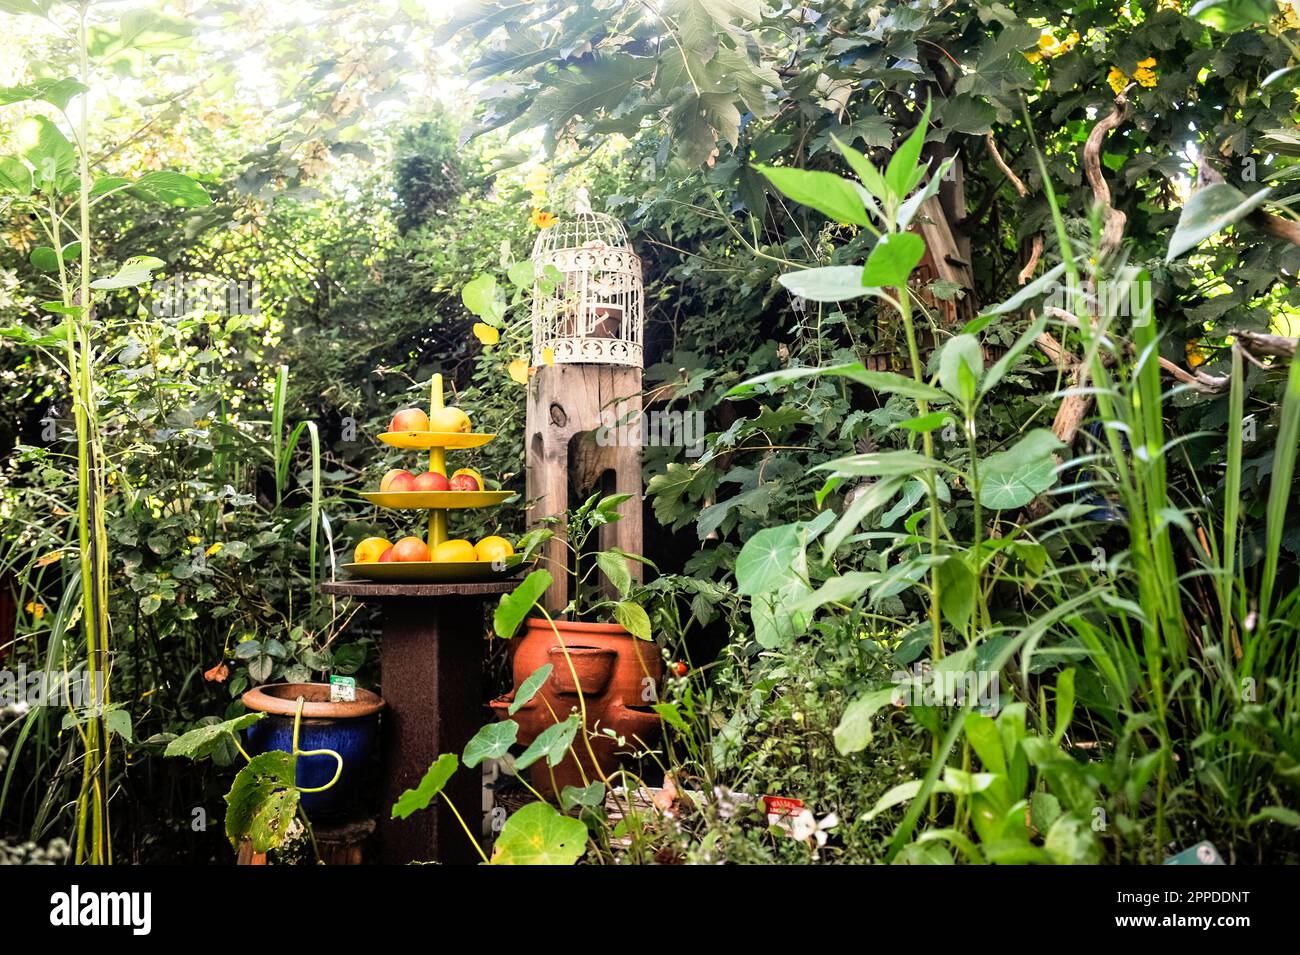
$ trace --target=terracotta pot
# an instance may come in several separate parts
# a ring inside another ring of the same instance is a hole
[[[590,738],[600,772],[593,765],[585,743],[578,737],[574,746],[582,765],[570,754],[560,765],[551,768],[544,758],[528,768],[533,785],[545,795],[554,796],[567,785],[582,786],[584,772],[589,782],[616,771],[621,753],[650,745],[658,737],[660,718],[650,707],[656,699],[664,665],[656,644],[636,639],[620,625],[554,621],[560,640],[547,621],[529,619],[524,633],[514,639],[512,667],[515,689],[490,704],[500,719],[513,719],[520,725],[519,742],[526,745],[553,724],[579,708],[578,687],[586,703],[588,730],[599,734]],[[554,666],[549,678],[529,702],[511,716],[507,711],[521,683],[547,662]],[[626,739],[626,748],[600,732],[608,728]]]

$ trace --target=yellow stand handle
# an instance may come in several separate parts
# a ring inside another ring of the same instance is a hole
[[[448,539],[446,519],[446,512],[442,510],[431,510],[430,515],[427,545],[431,550]],[[443,388],[443,381],[441,373],[435,373],[431,379],[430,411],[440,410],[444,407]],[[429,470],[447,477],[445,448],[435,447],[430,450]]]

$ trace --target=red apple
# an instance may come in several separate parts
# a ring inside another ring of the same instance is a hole
[[[396,492],[409,491],[414,489],[415,476],[409,471],[402,469],[394,469],[387,472],[381,480],[380,485],[380,492]]]
[[[412,431],[425,432],[429,431],[429,418],[425,411],[417,408],[399,410],[393,417],[389,429],[392,432]]]
[[[384,563],[387,562],[393,562],[394,546],[390,546],[378,557],[378,562]]]
[[[424,541],[417,537],[404,537],[393,546],[392,560],[396,562],[426,562],[430,560],[430,551]]]
[[[425,472],[415,477],[413,483],[412,490],[421,492],[444,491],[450,490],[450,485],[446,476],[435,472]]]
[[[481,485],[478,479],[474,476],[470,474],[456,474],[449,482],[451,491],[466,491],[475,492],[481,490]]]

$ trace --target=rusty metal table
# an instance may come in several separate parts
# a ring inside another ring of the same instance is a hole
[[[404,820],[390,819],[391,807],[403,791],[417,786],[434,759],[450,751],[459,757],[468,741],[484,721],[480,696],[484,637],[483,602],[515,588],[517,579],[491,582],[458,584],[409,584],[340,581],[321,584],[323,594],[377,601],[382,610],[381,694],[387,705],[383,715],[384,802],[379,811],[380,860],[388,865],[432,860],[447,864],[471,864],[480,860],[444,799]],[[480,774],[461,766],[444,790],[476,835],[483,802]]]

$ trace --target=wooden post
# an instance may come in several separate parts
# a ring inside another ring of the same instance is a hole
[[[489,719],[481,700],[485,601],[515,588],[517,579],[480,583],[458,584],[387,584],[358,581],[324,583],[323,593],[378,600],[383,612],[381,695],[387,704],[381,718],[385,773],[384,797],[378,813],[381,861],[388,865],[433,860],[446,864],[473,864],[481,860],[446,800],[441,798],[404,820],[391,819],[392,806],[404,791],[417,787],[432,763],[443,753],[461,755],[468,740]],[[476,836],[481,832],[481,772],[461,766],[443,791]]]
[[[538,367],[529,384],[526,426],[526,493],[529,503],[529,524],[536,524],[541,517],[559,515],[594,492],[632,494],[620,509],[623,519],[601,529],[600,548],[616,547],[640,555],[643,545],[641,457],[642,437],[642,369],[630,366],[559,364]],[[547,610],[558,611],[570,601],[569,582],[564,574],[553,571],[554,582],[545,595]],[[561,540],[548,543],[546,557],[556,566],[564,566],[567,553]],[[642,564],[629,562],[635,581],[642,580]]]

